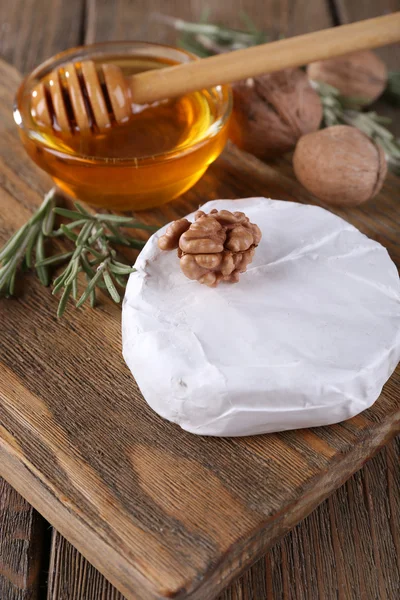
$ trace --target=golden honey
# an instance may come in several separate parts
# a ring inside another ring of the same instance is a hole
[[[23,144],[31,157],[40,167],[49,173],[60,188],[70,196],[95,206],[119,210],[139,210],[160,205],[180,195],[192,186],[221,152],[226,142],[228,119],[230,112],[230,90],[224,86],[149,105],[132,105],[132,115],[125,124],[113,123],[111,128],[104,133],[98,132],[94,121],[91,132],[82,135],[72,119],[73,133],[67,135],[57,130],[57,125],[52,129],[39,128],[30,115],[29,100],[34,85],[50,71],[71,60],[75,62],[89,58],[101,64],[109,62],[120,67],[126,76],[150,69],[157,69],[193,58],[188,53],[164,46],[145,44],[123,43],[110,45],[100,44],[64,53],[40,67],[24,82],[18,94],[15,114]]]

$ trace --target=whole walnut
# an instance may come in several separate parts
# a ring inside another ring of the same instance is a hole
[[[246,271],[247,267],[252,261],[256,247],[261,239],[261,232],[257,225],[251,223],[245,213],[223,210],[219,211],[215,209],[206,214],[201,210],[196,213],[194,223],[190,223],[187,219],[181,219],[172,223],[168,228],[165,234],[158,239],[159,249],[166,250],[178,249],[178,255],[182,271],[189,279],[196,280],[211,287],[217,286],[220,281],[224,281],[233,283],[238,281],[240,274]]]
[[[230,138],[238,147],[263,159],[276,157],[294,148],[297,141],[302,135],[319,129],[322,118],[322,106],[318,95],[311,86],[306,74],[298,68],[292,68],[270,74],[266,74],[258,77],[241,81],[233,85],[234,106],[230,129]]]
[[[344,96],[357,98],[360,105],[366,105],[371,103],[375,100],[382,94],[386,87],[388,78],[387,69],[384,63],[376,54],[368,50],[348,54],[343,56],[315,62],[308,65],[307,72],[309,79],[324,82],[333,86]]]
[[[387,170],[385,155],[381,146],[375,143],[365,134],[354,127],[343,125],[337,125],[303,136],[299,141],[294,152],[293,161],[294,170],[297,178],[304,187],[322,200],[333,205],[356,206],[374,197],[381,189]]]

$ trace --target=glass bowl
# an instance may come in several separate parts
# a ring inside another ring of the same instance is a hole
[[[131,125],[113,125],[112,132],[97,136],[95,123],[93,133],[85,136],[78,131],[74,131],[68,140],[59,132],[38,127],[30,112],[31,96],[35,86],[54,70],[70,62],[77,64],[89,59],[98,63],[111,62],[120,66],[126,75],[144,70],[197,60],[195,56],[183,50],[163,45],[138,42],[111,42],[90,45],[72,49],[59,54],[43,63],[24,79],[17,93],[14,114],[22,142],[30,157],[43,169],[51,175],[57,185],[68,195],[94,206],[117,210],[141,210],[161,205],[175,198],[193,186],[222,151],[228,136],[228,125],[232,103],[230,87],[223,85],[196,93],[196,111],[192,105],[192,94],[164,105],[173,112],[164,114],[162,127],[168,129],[168,122],[183,119],[185,135],[170,147],[163,128],[159,136],[156,120],[148,130],[141,116],[142,107],[132,105],[133,115]],[[149,143],[150,151],[132,152],[132,147],[138,139],[144,139],[144,146]],[[175,105],[178,112],[175,116]]]

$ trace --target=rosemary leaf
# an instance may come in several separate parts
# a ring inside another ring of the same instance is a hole
[[[29,224],[27,223],[18,230],[8,241],[3,247],[0,252],[0,262],[8,258],[13,255],[13,254],[24,237],[29,229]]]
[[[89,237],[90,237],[93,226],[92,220],[88,220],[87,222],[82,228],[77,238],[76,243],[77,246],[84,246]]]
[[[378,123],[383,124],[390,124],[392,123],[392,119],[390,117],[382,115],[380,115],[375,112],[370,112],[371,116],[373,116],[374,120]]]
[[[72,263],[75,259],[80,257],[83,251],[84,247],[83,245],[78,244],[78,239],[76,242],[76,247],[71,258],[71,261]]]
[[[114,263],[116,262],[110,263],[109,268],[109,269],[113,274],[124,275],[128,275],[137,270],[133,267],[130,267],[121,263]]]
[[[95,308],[96,304],[96,294],[94,288],[90,293],[89,298],[90,302],[90,306],[93,308]]]
[[[75,233],[71,231],[68,227],[63,224],[60,227],[64,235],[69,239],[75,243],[78,237]]]
[[[81,254],[81,264],[82,268],[86,274],[89,279],[95,276],[95,271],[92,267],[87,258],[85,254]],[[105,257],[102,257],[102,261],[103,259]]]
[[[99,238],[100,236],[104,235],[104,231],[103,227],[97,227],[96,233],[89,238],[88,242],[89,246],[93,245]]]
[[[16,275],[16,271],[15,269],[11,276],[9,284],[9,294],[10,296],[14,295],[15,287]]]
[[[114,277],[115,280],[120,287],[125,288],[126,288],[127,282],[127,280],[117,274],[113,273]]]
[[[107,265],[106,261],[99,266],[95,274],[89,282],[87,287],[85,291],[80,298],[75,306],[80,307],[86,301],[90,294],[94,289],[98,280],[101,276]]]
[[[0,290],[8,295],[9,291],[9,285],[14,272],[18,261],[17,256],[14,257],[0,269]]]
[[[69,297],[70,297],[72,289],[72,284],[70,284],[65,287],[59,303],[57,313],[57,317],[62,317],[65,311]]]
[[[73,256],[73,252],[66,252],[61,254],[60,254],[49,257],[40,262],[36,262],[36,267],[47,266],[54,266],[60,264],[61,264]]]
[[[130,217],[126,217],[118,215],[110,214],[98,214],[97,216],[96,214],[96,219],[101,222],[110,223],[116,223],[123,224],[132,222],[132,218]]]
[[[42,222],[49,209],[54,209],[55,205],[55,201],[56,191],[53,187],[45,196],[43,201],[39,208],[35,212],[29,220],[28,223],[30,224],[34,224],[38,222],[42,223]]]
[[[36,261],[40,262],[45,260],[44,243],[44,236],[41,228],[37,236],[36,249]],[[35,264],[36,271],[39,278],[42,284],[47,287],[50,283],[50,279],[48,269],[46,266],[39,266]]]
[[[107,223],[107,226],[110,231],[114,234],[115,239],[118,239],[120,244],[128,245],[129,247],[130,241],[126,236],[123,235],[123,234],[119,229],[110,223]]]
[[[70,271],[70,266],[68,265],[67,269],[58,277],[57,277],[53,283],[54,287],[51,294],[55,295],[61,290],[65,283],[67,278],[68,278]]]
[[[63,228],[68,228],[66,229],[71,230],[79,227],[83,225],[87,222],[87,221],[86,217],[85,219],[80,219],[67,224],[63,224],[62,229],[61,227],[58,229],[53,231],[51,234],[52,237],[58,237],[64,235],[64,231]]]
[[[78,201],[74,202],[74,205],[77,210],[82,215],[84,215],[92,218],[92,216]]]
[[[46,216],[43,220],[42,225],[42,232],[44,236],[50,236],[52,231],[53,231],[54,226],[55,214],[54,210],[51,204],[48,207]]]
[[[79,278],[75,277],[72,282],[72,295],[74,300],[77,301],[78,293],[78,279]]]
[[[110,274],[108,270],[106,268],[103,272],[103,278],[106,285],[109,293],[114,302],[119,303],[120,301],[120,296],[113,282]]]
[[[83,219],[82,214],[81,212],[62,208],[58,207],[57,206],[54,210],[55,213],[61,216],[63,216],[67,218],[76,220],[79,219],[79,220]],[[85,220],[89,219],[90,217],[91,216],[86,216]]]
[[[85,248],[86,251],[89,252],[96,258],[101,262],[105,258],[104,253],[97,251],[94,247],[86,245]]]
[[[36,235],[31,235],[26,246],[25,255],[24,260],[27,268],[31,268],[32,266],[32,252],[36,242]],[[36,226],[36,230],[38,233],[38,229]]]
[[[72,284],[73,280],[77,277],[79,269],[80,263],[79,256],[69,263],[72,265],[71,268],[70,273],[65,281],[64,285],[68,287],[68,286]]]

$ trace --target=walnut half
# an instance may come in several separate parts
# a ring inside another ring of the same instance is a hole
[[[261,239],[261,231],[257,225],[251,223],[245,213],[213,209],[208,215],[202,211],[196,212],[194,224],[185,219],[181,219],[172,223],[168,228],[165,234],[158,239],[159,249],[166,250],[178,249],[178,255],[182,271],[189,279],[196,280],[211,287],[217,286],[220,281],[235,282],[239,281],[240,274],[246,271],[247,267],[252,261],[256,248]]]

